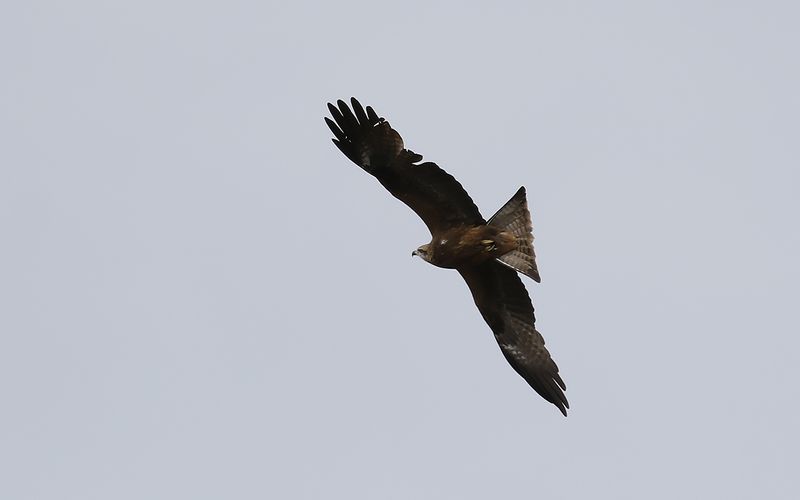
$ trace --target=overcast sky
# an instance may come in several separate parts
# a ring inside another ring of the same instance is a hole
[[[490,8],[483,2],[236,2],[6,2],[0,9],[0,304],[0,497],[7,499],[586,499],[797,499],[800,495],[799,357],[797,311],[800,294],[800,98],[800,9],[795,2],[501,2]],[[510,369],[457,273],[432,267],[409,253],[430,237],[420,219],[335,149],[323,120],[326,102],[352,96],[373,107],[403,135],[406,145],[456,176],[488,217],[524,184],[532,210],[542,284],[524,279],[536,306],[537,324],[567,384],[572,411],[565,419]]]

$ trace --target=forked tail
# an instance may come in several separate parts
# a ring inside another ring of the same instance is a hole
[[[513,269],[530,277],[537,282],[541,282],[536,263],[533,245],[532,223],[527,204],[525,187],[521,187],[515,194],[487,223],[514,235],[517,241],[517,248],[497,258],[498,261]]]

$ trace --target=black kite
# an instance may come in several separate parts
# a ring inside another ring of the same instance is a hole
[[[432,241],[411,253],[438,267],[457,269],[470,289],[478,309],[490,327],[506,359],[539,395],[556,406],[566,416],[569,405],[563,392],[566,388],[540,334],[535,328],[534,308],[517,271],[539,282],[533,247],[532,227],[523,186],[487,223],[459,182],[431,162],[420,163],[422,156],[406,149],[399,134],[368,105],[365,110],[356,99],[351,98],[352,111],[343,100],[327,105],[334,120],[324,118],[335,137],[332,142],[352,161],[374,177],[394,196],[407,205],[420,216],[432,234]]]

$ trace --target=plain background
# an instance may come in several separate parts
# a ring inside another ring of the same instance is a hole
[[[0,497],[7,499],[390,499],[421,498],[793,499],[799,496],[798,368],[800,77],[797,2],[450,2],[5,2],[0,9],[0,304]],[[352,96],[375,107],[404,137],[406,145],[458,177],[487,217],[524,184],[532,207],[542,285],[526,279],[543,333],[567,383],[572,410],[566,420],[507,366],[457,273],[431,267],[409,253],[430,237],[420,219],[334,149],[323,120],[326,102]]]

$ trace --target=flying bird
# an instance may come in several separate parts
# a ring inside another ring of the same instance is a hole
[[[355,98],[351,98],[352,109],[342,100],[327,105],[333,119],[326,117],[325,121],[335,137],[332,141],[345,156],[375,178],[395,197],[407,205],[424,221],[432,236],[431,241],[411,252],[434,266],[457,270],[466,282],[478,309],[493,333],[505,358],[539,395],[554,405],[566,416],[569,405],[564,393],[566,387],[540,333],[535,328],[534,308],[518,272],[540,282],[533,246],[532,226],[524,186],[488,221],[483,218],[473,201],[458,181],[432,162],[421,162],[422,156],[405,148],[401,136],[368,105],[365,109]]]

